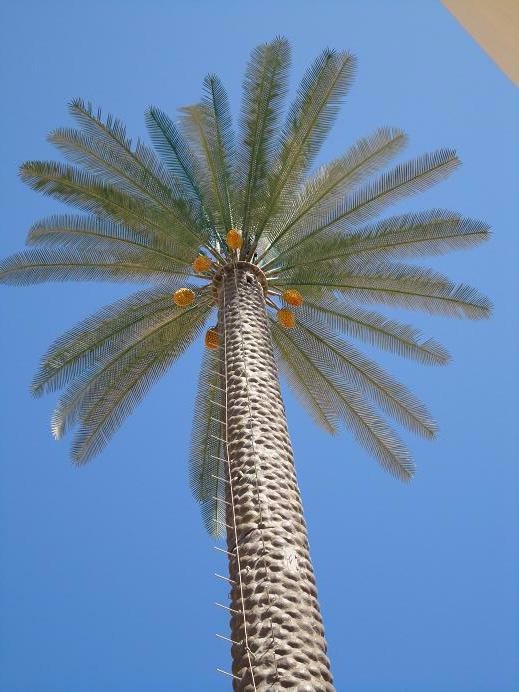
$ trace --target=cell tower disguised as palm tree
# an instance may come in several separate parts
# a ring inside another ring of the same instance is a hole
[[[0,271],[3,282],[24,284],[55,280],[117,280],[152,283],[154,287],[108,306],[66,333],[51,346],[34,381],[34,394],[66,388],[53,415],[52,430],[57,439],[78,424],[71,455],[79,465],[95,456],[151,386],[205,329],[205,347],[196,402],[190,465],[190,483],[210,533],[225,538],[229,565],[232,672],[228,673],[236,690],[334,690],[330,670],[278,375],[280,367],[317,422],[331,433],[344,424],[385,468],[404,481],[411,477],[414,465],[404,445],[383,419],[385,415],[428,439],[435,435],[435,425],[425,408],[411,393],[349,342],[351,337],[433,366],[446,363],[449,354],[435,340],[422,338],[418,330],[363,307],[375,303],[474,319],[488,316],[489,302],[472,288],[456,284],[434,271],[402,262],[402,258],[432,255],[475,245],[487,238],[488,226],[450,211],[435,210],[372,221],[387,205],[444,179],[459,165],[454,151],[442,149],[378,173],[403,147],[407,138],[400,130],[384,127],[357,142],[345,154],[312,172],[312,166],[353,78],[355,61],[349,53],[325,50],[305,74],[283,124],[280,120],[289,67],[289,45],[280,38],[254,49],[246,71],[238,137],[235,141],[226,92],[217,76],[206,77],[201,103],[183,108],[179,124],[154,107],[145,116],[158,156],[140,142],[133,147],[120,121],[103,117],[78,99],[70,109],[80,129],[58,129],[49,138],[73,163],[28,162],[21,167],[21,178],[35,189],[82,209],[83,215],[59,215],[36,223],[28,235],[33,248],[4,261]]]

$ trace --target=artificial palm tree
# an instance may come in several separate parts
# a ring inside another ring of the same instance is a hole
[[[216,75],[205,78],[202,102],[182,109],[179,124],[154,107],[145,116],[157,155],[140,141],[133,147],[122,124],[76,99],[69,108],[80,129],[57,129],[49,138],[73,164],[31,161],[21,167],[21,178],[35,189],[79,208],[87,214],[54,216],[34,224],[27,239],[34,248],[5,260],[0,270],[3,282],[20,284],[67,280],[120,280],[154,285],[103,309],[59,338],[46,354],[32,386],[35,394],[65,388],[51,421],[56,439],[78,424],[72,447],[73,461],[82,465],[98,453],[145,393],[209,324],[196,400],[190,464],[190,483],[209,533],[227,538],[234,690],[333,690],[305,527],[278,378],[279,366],[316,421],[332,434],[343,423],[386,469],[404,481],[413,475],[413,463],[406,448],[384,419],[384,415],[428,439],[435,436],[435,425],[426,409],[410,392],[349,342],[351,337],[432,366],[448,361],[446,349],[413,328],[363,307],[375,303],[475,319],[489,315],[489,303],[477,291],[425,268],[401,262],[402,258],[432,255],[476,245],[487,238],[487,225],[449,211],[435,210],[372,221],[387,206],[448,176],[459,164],[455,152],[443,148],[377,174],[403,148],[407,137],[398,129],[384,127],[357,142],[345,154],[312,172],[311,168],[354,76],[355,60],[349,53],[325,49],[305,74],[283,124],[280,120],[290,61],[287,40],[278,38],[253,50],[245,75],[239,132],[235,141],[226,92]]]

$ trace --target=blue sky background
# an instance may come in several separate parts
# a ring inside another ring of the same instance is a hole
[[[319,161],[323,162],[382,124],[401,126],[410,134],[409,156],[442,146],[455,146],[465,164],[454,176],[427,193],[389,210],[448,208],[487,220],[495,231],[491,243],[472,251],[432,260],[432,265],[487,292],[496,306],[489,322],[464,322],[405,314],[452,350],[453,363],[444,369],[425,368],[383,353],[378,358],[427,402],[439,421],[440,439],[432,443],[406,437],[419,464],[415,482],[405,487],[386,474],[345,434],[331,439],[315,427],[287,391],[287,406],[337,690],[364,692],[508,692],[519,689],[518,417],[518,104],[517,90],[436,0],[245,2],[26,1],[2,3],[0,44],[3,106],[1,110],[2,255],[19,250],[31,222],[61,209],[59,204],[36,194],[18,182],[17,169],[22,160],[58,157],[44,139],[49,130],[69,122],[65,104],[78,95],[123,118],[132,136],[146,136],[142,112],[152,103],[170,112],[199,98],[202,77],[216,71],[228,86],[235,114],[239,105],[241,77],[251,48],[281,32],[293,43],[293,86],[306,66],[325,45],[352,50],[359,58],[358,77]],[[68,462],[68,442],[54,443],[48,428],[53,399],[32,400],[28,385],[42,353],[56,336],[100,306],[130,292],[131,286],[55,284],[24,288],[2,288],[0,523],[1,692],[153,692],[227,690],[230,684],[213,670],[229,666],[227,647],[213,635],[228,632],[225,614],[211,604],[225,599],[225,588],[211,575],[226,568],[203,529],[187,485],[187,451],[200,348],[195,346],[154,390],[98,459],[79,471]]]

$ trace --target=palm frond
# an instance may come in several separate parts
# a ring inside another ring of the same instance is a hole
[[[140,291],[126,298],[104,307],[78,324],[54,341],[42,359],[42,363],[32,382],[32,391],[36,396],[63,387],[67,382],[80,376],[82,371],[98,366],[141,336],[147,335],[178,316],[180,312],[171,299],[171,291],[177,289],[179,282],[172,282],[171,285]]]
[[[68,160],[80,165],[105,182],[126,192],[149,201],[169,211],[169,207],[174,204],[181,195],[179,190],[176,198],[172,193],[175,183],[174,178],[162,171],[158,173],[165,178],[162,182],[148,167],[138,163],[136,157],[132,156],[130,151],[121,151],[114,149],[112,141],[106,142],[100,137],[69,128],[59,128],[49,134],[48,140],[60,150]],[[158,161],[153,161],[153,167],[159,167]],[[183,210],[188,209],[184,204]],[[150,152],[147,157],[152,157]]]
[[[299,401],[306,409],[317,424],[330,434],[337,434],[340,418],[337,408],[330,396],[330,392],[326,386],[315,386],[315,373],[306,366],[305,359],[300,356],[294,343],[285,330],[280,328],[274,320],[271,324],[271,331],[275,356],[279,369],[284,375]]]
[[[378,405],[389,415],[415,433],[428,438],[433,438],[437,427],[422,403],[417,400],[415,396],[400,383],[395,380],[379,366],[355,349],[351,345],[328,328],[323,321],[314,319],[308,313],[299,315],[298,330],[305,342],[307,351],[312,353],[339,376],[344,378],[351,388],[362,393]]]
[[[384,219],[372,226],[364,227],[354,232],[346,234],[338,232],[316,236],[308,240],[303,239],[300,245],[295,245],[287,252],[273,262],[270,271],[277,273],[289,270],[295,266],[300,267],[317,263],[327,263],[361,254],[367,258],[415,257],[419,256],[440,255],[454,250],[471,248],[487,240],[489,236],[489,225],[479,220],[463,217],[454,212],[442,210],[431,210]]]
[[[313,223],[299,227],[297,236],[288,239],[287,243],[275,249],[276,257],[267,263],[268,267],[295,246],[324,234],[339,230],[351,231],[352,227],[366,221],[383,210],[387,206],[407,196],[424,191],[445,178],[457,168],[460,162],[453,150],[441,149],[435,152],[424,155],[398,165],[375,180],[364,185],[350,194],[330,211],[315,219]]]
[[[355,437],[386,470],[401,480],[409,480],[414,472],[414,465],[408,451],[396,435],[374,411],[361,394],[349,386],[342,376],[337,376],[336,370],[328,366],[312,349],[308,349],[308,343],[300,330],[284,331],[272,318],[271,328],[274,341],[285,355],[285,365],[293,371],[294,375],[292,382],[297,392],[310,390],[315,398],[322,406],[335,411],[335,416],[342,420]]]
[[[125,419],[148,392],[152,385],[167,371],[173,359],[169,353],[164,350],[157,353],[144,353],[134,360],[117,382],[101,397],[96,400],[96,406],[90,409],[90,415],[84,422],[74,439],[72,446],[72,457],[77,464],[85,464],[100,452]]]
[[[127,152],[130,157],[132,153],[132,143],[131,139],[127,137],[126,128],[122,121],[108,114],[104,122],[102,118],[101,108],[95,113],[91,103],[86,102],[80,98],[75,98],[70,102],[69,109],[71,115],[81,127],[84,131],[97,137],[103,137],[107,145],[116,147]]]
[[[103,120],[101,111],[94,113],[92,105],[76,98],[70,105],[71,114],[81,126],[82,132],[69,129],[60,129],[50,134],[49,138],[66,156],[79,163],[108,181],[128,189],[134,194],[148,197],[160,206],[169,207],[177,199],[183,197],[184,189],[162,164],[151,149],[138,140],[135,147],[127,136],[125,127],[121,121],[109,115]]]
[[[332,329],[339,332],[343,332],[355,338],[365,341],[371,345],[381,348],[404,357],[413,359],[424,364],[435,365],[442,365],[448,362],[450,357],[445,348],[433,339],[424,339],[420,332],[417,328],[388,318],[381,314],[365,310],[347,300],[342,296],[327,295],[319,299],[306,300],[300,311],[301,314],[309,314],[313,320],[321,320]]]
[[[195,500],[201,504],[202,515],[205,526],[210,535],[222,538],[225,534],[225,491],[226,468],[224,460],[225,450],[225,419],[223,413],[221,391],[221,380],[219,359],[213,352],[205,351],[203,358],[199,378],[195,403],[191,439],[189,470],[189,482]]]
[[[100,247],[79,248],[75,247],[49,247],[33,250],[23,251],[5,259],[0,265],[0,283],[19,285],[27,285],[51,281],[117,281],[140,282],[159,281],[163,282],[190,274],[190,268],[172,262],[151,252],[140,251],[136,252],[129,251],[123,252]]]
[[[95,380],[96,373],[103,367],[93,364],[78,373],[61,395],[55,407],[51,417],[51,433],[55,440],[60,440],[76,425],[85,406],[85,400],[90,388]]]
[[[229,100],[223,84],[216,75],[209,75],[204,81],[205,92],[202,99],[202,103],[206,108],[209,115],[214,140],[213,145],[213,150],[222,192],[223,203],[222,210],[222,219],[227,229],[234,226],[233,208],[235,191],[232,173],[235,154],[235,144]]]
[[[189,229],[191,233],[198,234],[200,217],[184,194],[184,189],[177,181],[162,165],[153,152],[139,140],[134,148],[126,136],[125,129],[121,122],[109,116],[103,122],[100,112],[95,116],[91,106],[78,99],[71,104],[71,113],[81,124],[83,132],[62,128],[50,134],[49,138],[68,158],[78,163],[94,174],[101,180],[128,193],[152,204],[169,216],[173,213],[177,223]]]
[[[489,239],[490,230],[488,224],[477,219],[467,218],[446,210],[433,210],[424,212],[414,213],[385,219],[370,227],[360,229],[350,236],[351,246],[351,254],[379,253],[386,257],[424,256],[441,255],[455,250],[471,248]]]
[[[115,356],[113,361],[103,366],[84,387],[80,402],[77,406],[76,414],[81,420],[81,426],[75,437],[72,447],[72,455],[75,462],[81,464],[85,463],[100,452],[124,420],[128,416],[154,383],[165,373],[170,366],[186,349],[198,335],[204,323],[210,308],[208,303],[203,310],[202,305],[181,311],[177,318],[165,325],[151,336],[146,337],[127,347],[123,353]],[[68,395],[74,396],[73,389]]]
[[[204,93],[201,103],[181,109],[184,115],[183,122],[184,130],[192,143],[200,159],[204,161],[206,168],[205,184],[207,189],[206,195],[210,202],[210,207],[218,223],[220,230],[225,231],[234,225],[233,205],[234,199],[234,192],[231,173],[234,154],[234,137],[232,129],[232,123],[227,95],[221,81],[214,75],[208,75],[204,81]]]
[[[306,73],[299,86],[297,96],[289,111],[286,122],[281,133],[280,148],[270,175],[264,208],[257,232],[257,241],[270,219],[279,213],[284,200],[289,199],[299,185],[303,175],[311,165],[336,118],[340,104],[351,84],[355,69],[355,59],[351,54],[326,49],[316,60]]]
[[[183,135],[170,118],[162,111],[155,107],[150,107],[145,116],[147,125],[153,144],[164,162],[183,188],[188,199],[193,200],[203,209],[203,214],[209,218],[209,210],[203,196],[201,182],[203,175],[200,169],[200,164]],[[210,217],[207,222],[212,223]]]
[[[202,237],[188,224],[183,216],[171,209],[169,213],[162,209],[133,195],[129,195],[111,185],[101,182],[96,176],[73,167],[52,162],[40,162],[34,161],[23,164],[20,172],[22,180],[38,191],[93,214],[111,218],[116,221],[140,231],[148,230],[156,234],[169,236],[196,251],[202,245],[208,247]],[[183,202],[177,202],[180,206],[187,205]]]
[[[160,236],[136,230],[110,220],[94,216],[56,215],[46,219],[40,220],[33,225],[29,232],[27,240],[28,245],[59,246],[63,248],[98,249],[105,249],[117,252],[131,252],[137,254],[141,250],[147,255],[154,254],[170,263],[185,265],[192,263],[193,255],[193,249],[182,244],[172,235]]]
[[[237,177],[242,193],[239,216],[243,235],[247,240],[251,224],[255,223],[255,215],[263,201],[267,177],[271,166],[281,105],[288,88],[288,72],[290,64],[290,47],[286,39],[279,37],[271,42],[259,45],[252,51],[244,78],[241,117],[242,144],[240,148]]]
[[[52,418],[52,431],[55,438],[60,439],[79,419],[84,419],[99,398],[112,387],[115,382],[133,367],[137,368],[144,360],[148,353],[154,354],[171,344],[175,349],[178,344],[182,345],[184,337],[181,333],[182,328],[198,320],[202,324],[206,317],[211,304],[202,300],[198,304],[186,310],[176,308],[169,312],[158,310],[155,321],[150,311],[149,319],[144,317],[133,325],[129,322],[126,331],[123,325],[121,337],[117,333],[117,325],[114,324],[112,341],[105,331],[106,343],[100,339],[98,344],[88,344],[84,352],[72,351],[77,344],[71,344],[70,352],[61,361],[56,358],[37,374],[37,385],[52,388],[61,387],[68,381],[68,386],[59,401]],[[79,362],[76,368],[74,358]]]
[[[327,264],[320,264],[291,269],[275,280],[275,286],[279,288],[286,286],[299,288],[310,296],[322,296],[325,291],[339,291],[351,299],[365,303],[379,303],[413,309],[423,310],[429,313],[453,317],[465,317],[471,319],[479,319],[488,317],[491,310],[491,302],[474,288],[465,284],[456,284],[438,272],[422,267],[384,262],[363,262],[359,259],[357,263],[350,262]]]
[[[322,218],[327,211],[334,208],[336,203],[368,176],[377,171],[401,151],[407,141],[406,135],[401,130],[385,127],[379,129],[369,137],[362,138],[341,157],[323,166],[311,177],[278,217],[273,219],[268,225],[265,232],[265,238],[268,242],[267,247],[262,249],[261,259],[271,247],[280,245],[282,239],[286,237],[285,243],[298,235],[298,230],[302,227]]]

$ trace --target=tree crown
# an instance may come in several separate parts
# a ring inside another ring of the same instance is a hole
[[[96,455],[150,387],[199,335],[215,309],[213,279],[224,266],[238,261],[253,264],[264,280],[273,342],[280,366],[316,422],[333,434],[343,423],[385,468],[404,481],[414,473],[410,453],[382,415],[429,439],[437,429],[429,413],[411,392],[349,342],[353,338],[429,365],[443,365],[450,358],[444,347],[412,327],[366,308],[367,303],[396,306],[456,317],[481,318],[489,315],[490,303],[473,288],[453,282],[437,272],[401,260],[475,246],[489,237],[487,224],[439,209],[375,220],[383,210],[397,200],[427,189],[453,172],[460,163],[454,151],[445,148],[387,168],[407,142],[403,131],[385,126],[362,138],[336,160],[311,170],[355,73],[355,58],[349,53],[325,49],[308,69],[283,120],[282,114],[290,63],[290,47],[283,37],[254,48],[246,69],[238,133],[235,137],[227,95],[218,76],[206,76],[200,103],[183,108],[176,123],[155,106],[146,111],[146,122],[155,152],[140,141],[133,145],[120,121],[103,115],[79,99],[69,105],[79,129],[60,128],[48,136],[70,163],[30,161],[21,166],[21,178],[33,188],[82,210],[80,215],[61,214],[36,222],[28,234],[30,249],[5,260],[0,268],[1,281],[20,284],[68,280],[106,280],[148,282],[154,286],[106,307],[68,331],[51,345],[32,384],[35,395],[65,387],[52,419],[53,434],[59,439],[72,426],[79,425],[72,447],[72,459],[82,464]],[[220,533],[221,498],[214,458],[221,455],[216,438],[221,414],[206,397],[211,386],[217,387],[218,328],[208,331],[195,408],[190,467],[192,491],[201,503],[208,530]]]

